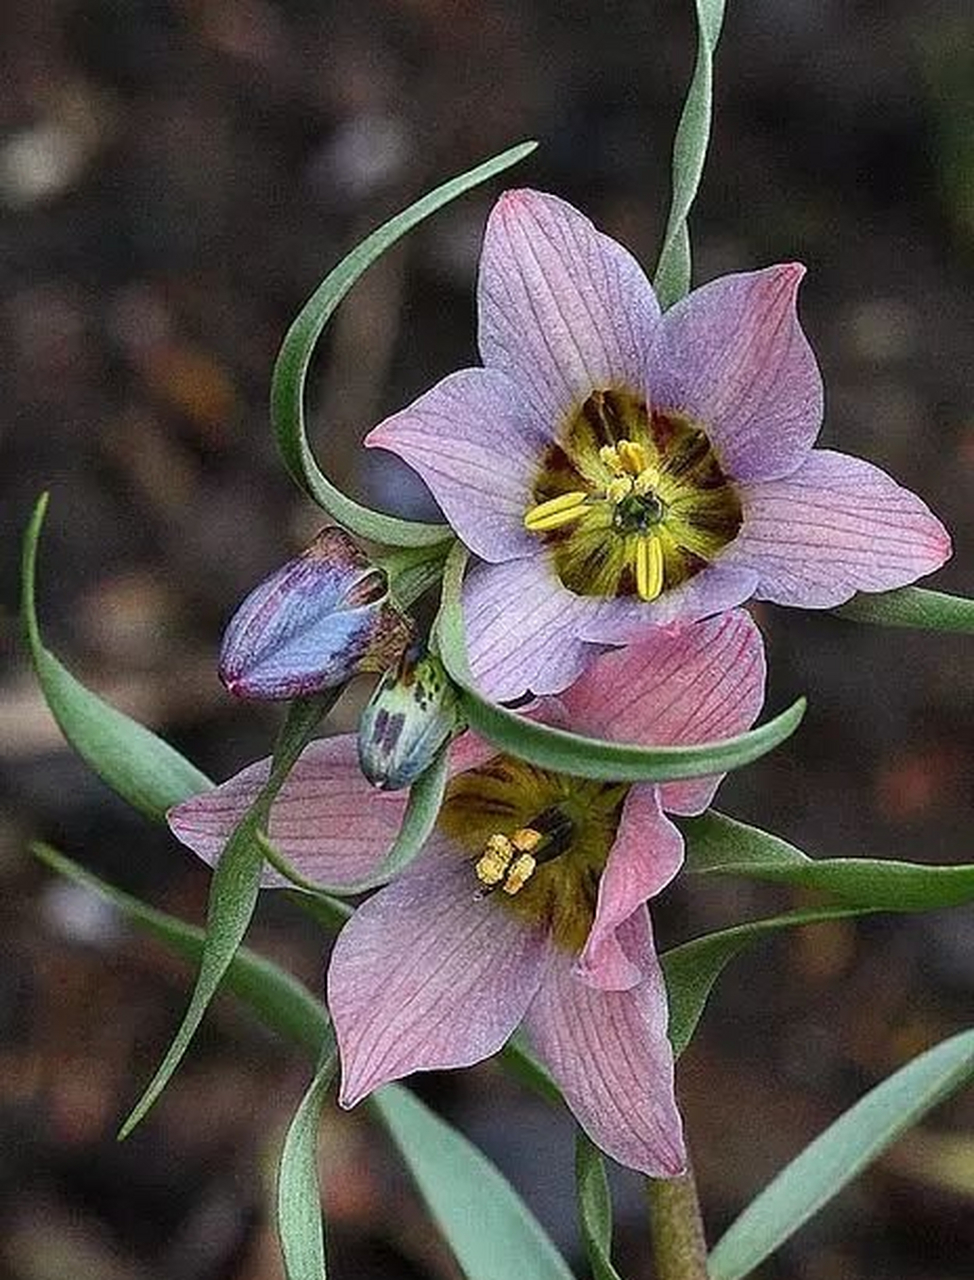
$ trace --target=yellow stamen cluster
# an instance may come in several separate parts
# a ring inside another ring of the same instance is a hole
[[[661,478],[658,467],[651,465],[646,447],[638,441],[623,439],[614,445],[603,445],[599,451],[599,459],[612,475],[601,492],[570,491],[530,508],[524,518],[525,529],[534,533],[548,532],[578,520],[593,502],[607,501],[616,507],[631,497],[653,499]],[[664,558],[662,544],[657,533],[650,528],[637,534],[634,546],[634,563],[637,594],[645,601],[652,602],[661,594],[664,583]]]
[[[543,838],[542,834],[533,828],[523,828],[516,831],[509,837],[500,833],[494,833],[487,840],[483,853],[475,865],[475,874],[487,893],[500,886],[506,894],[513,895],[519,892],[534,873],[537,862],[531,851],[537,849]]]

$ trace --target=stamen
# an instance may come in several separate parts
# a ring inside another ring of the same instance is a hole
[[[621,475],[611,480],[606,487],[606,497],[612,503],[617,504],[624,500],[632,491],[634,481],[627,475]]]
[[[663,572],[664,566],[662,544],[657,536],[640,537],[636,545],[635,563],[637,592],[642,599],[648,602],[654,601],[661,593],[663,585]]]
[[[519,828],[509,837],[501,833],[494,833],[487,840],[483,853],[475,865],[475,874],[482,887],[478,897],[487,896],[499,887],[510,896],[518,893],[533,874],[540,860],[544,861],[551,856],[556,856],[562,851],[561,840],[565,823],[563,819],[553,830],[554,838],[532,827]],[[539,852],[542,845],[546,845],[545,854]],[[532,855],[537,850],[538,858]],[[552,846],[549,854],[547,845]]]
[[[495,888],[504,880],[515,854],[515,849],[511,841],[502,834],[493,834],[488,840],[482,855],[475,865],[475,874],[482,885],[488,890]]]
[[[541,832],[530,827],[516,830],[510,838],[511,843],[518,852],[525,853],[532,853],[544,839]]]
[[[503,885],[503,891],[512,896],[518,893],[533,874],[537,864],[535,858],[529,853],[521,853],[511,866]]]
[[[638,496],[654,495],[660,483],[661,477],[660,471],[655,467],[647,466],[642,469],[633,482],[633,490]]]
[[[524,527],[532,532],[542,532],[555,529],[577,519],[582,515],[589,495],[584,491],[571,491],[544,502],[528,510],[524,517]]]
[[[605,445],[600,447],[599,452],[599,458],[608,469],[615,473],[619,473],[624,469],[617,447],[612,445]]]
[[[645,448],[641,443],[625,439],[619,442],[617,449],[618,456],[623,469],[632,475],[637,476],[648,467],[648,456]]]

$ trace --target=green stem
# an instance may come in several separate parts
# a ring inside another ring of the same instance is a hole
[[[687,1172],[679,1178],[647,1181],[649,1212],[656,1280],[708,1280],[706,1240],[692,1167],[688,1166]]]

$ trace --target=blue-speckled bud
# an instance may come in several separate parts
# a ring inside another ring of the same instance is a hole
[[[456,692],[440,662],[418,640],[406,649],[397,665],[386,672],[365,708],[360,721],[358,743],[360,765],[365,776],[374,786],[387,790],[396,790],[409,786],[432,762],[444,745],[463,727]]]
[[[343,683],[357,673],[382,671],[395,661],[413,636],[410,620],[389,602],[386,573],[373,564],[343,529],[328,526],[301,555],[284,565],[252,591],[238,608],[224,634],[219,663],[219,676],[231,694],[248,699],[278,700],[310,695]]]

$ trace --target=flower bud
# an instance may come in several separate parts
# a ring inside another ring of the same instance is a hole
[[[230,692],[245,699],[278,700],[310,695],[341,684],[359,672],[382,671],[401,654],[413,634],[410,620],[389,602],[386,572],[373,564],[343,529],[327,526],[301,555],[285,564],[251,592],[236,611],[224,634],[219,661],[219,677]]]
[[[421,642],[416,641],[405,650],[396,666],[386,672],[365,708],[360,721],[358,743],[360,765],[365,776],[376,788],[396,790],[409,786],[430,765],[441,749],[462,727],[462,723],[456,693],[438,658],[429,653]]]

